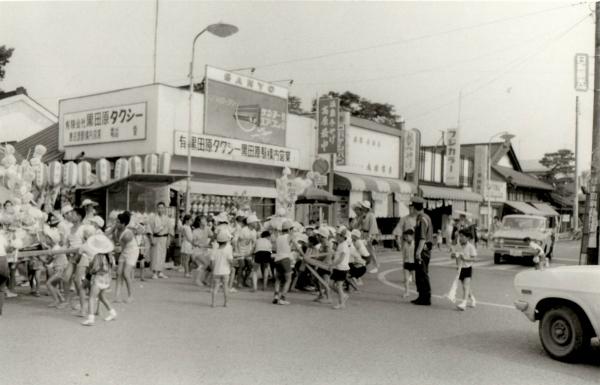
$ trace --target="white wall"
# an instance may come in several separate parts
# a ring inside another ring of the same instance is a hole
[[[44,129],[57,122],[57,117],[42,108],[25,95],[16,95],[11,97],[0,100],[0,142],[18,142]]]

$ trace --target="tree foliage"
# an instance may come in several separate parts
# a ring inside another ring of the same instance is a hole
[[[288,112],[291,113],[301,114],[304,113],[301,106],[301,100],[300,98],[296,96],[290,95],[288,99]]]
[[[5,67],[9,62],[14,50],[14,48],[7,48],[6,45],[2,45],[1,47],[0,45],[0,81],[4,80],[5,74]]]
[[[575,166],[575,157],[573,151],[566,149],[562,149],[555,152],[549,153],[545,153],[543,158],[540,160],[540,164],[550,169],[544,178],[544,181],[554,186],[556,190],[556,192],[564,196],[568,196],[573,194],[572,188],[575,180],[574,178]]]
[[[352,116],[355,116],[390,126],[400,128],[401,122],[401,118],[395,111],[395,107],[390,104],[373,102],[349,91],[340,94],[340,93],[333,91],[329,91],[328,93],[323,95],[323,97],[336,97],[340,98],[340,106],[350,111]],[[316,111],[316,101],[314,99],[312,111]]]

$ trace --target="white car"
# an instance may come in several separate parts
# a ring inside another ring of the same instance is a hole
[[[522,311],[529,320],[534,322],[539,320],[539,336],[544,349],[554,359],[570,362],[576,360],[593,345],[599,345],[600,329],[600,266],[562,266],[543,270],[530,270],[521,272],[515,276],[514,285],[517,295],[515,306],[518,310]]]

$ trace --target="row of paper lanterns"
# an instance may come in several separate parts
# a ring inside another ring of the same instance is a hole
[[[77,163],[70,161],[64,164],[58,161],[53,161],[49,165],[41,164],[37,167],[34,167],[35,176],[34,183],[39,188],[43,188],[48,185],[52,187],[57,187],[61,185],[66,187],[85,186],[90,186],[96,180],[103,184],[108,183],[111,179],[111,163],[107,160],[103,158],[96,161],[95,168],[96,172],[94,176],[90,162],[84,161]],[[143,161],[140,156],[133,156],[129,158],[120,158],[115,162],[113,179],[118,180],[134,174],[169,174],[171,166],[171,153],[163,153],[159,155],[155,154],[145,155]]]

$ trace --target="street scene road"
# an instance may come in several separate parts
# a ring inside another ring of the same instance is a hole
[[[10,384],[237,384],[244,383],[269,384],[597,384],[600,373],[600,352],[580,364],[565,364],[550,359],[543,350],[538,338],[537,327],[512,306],[512,282],[515,272],[532,268],[527,266],[488,264],[491,253],[480,247],[481,264],[475,266],[474,291],[478,301],[477,308],[461,312],[441,296],[446,292],[455,272],[445,261],[447,254],[435,251],[431,267],[433,306],[426,308],[415,306],[401,298],[401,277],[396,253],[383,253],[380,274],[369,274],[359,292],[353,292],[345,310],[336,312],[328,305],[314,303],[311,293],[295,292],[290,295],[291,306],[271,305],[271,292],[250,293],[247,289],[234,294],[228,308],[210,308],[210,294],[172,270],[168,280],[135,281],[135,303],[115,305],[119,314],[118,320],[108,323],[100,320],[92,329],[81,326],[79,318],[66,311],[45,308],[50,298],[29,296],[25,287],[19,290],[23,295],[7,301],[0,325],[0,356],[4,379],[11,379]],[[577,242],[560,242],[556,251],[556,263],[576,264]],[[93,351],[94,360],[87,359]]]

